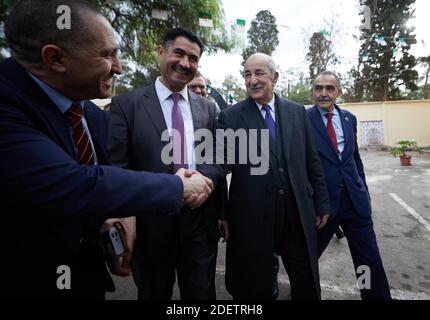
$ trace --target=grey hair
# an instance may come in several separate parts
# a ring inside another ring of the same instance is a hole
[[[320,76],[333,76],[335,79],[337,88],[340,90],[341,88],[341,84],[339,76],[334,72],[330,71],[323,71],[321,72],[315,76],[312,82],[312,89],[314,86],[315,80]]]

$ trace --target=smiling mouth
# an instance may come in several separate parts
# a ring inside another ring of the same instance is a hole
[[[173,70],[177,73],[178,73],[182,75],[190,75],[192,73],[191,69],[187,69],[183,68],[179,65],[175,65],[177,66],[174,66]]]

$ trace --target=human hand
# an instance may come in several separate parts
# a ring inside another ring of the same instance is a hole
[[[184,185],[184,195],[183,195],[185,203],[189,205],[193,209],[199,207],[209,196],[213,190],[214,186],[212,180],[204,176],[195,170],[189,170],[181,169],[175,174],[180,177]]]
[[[329,214],[324,214],[320,216],[317,216],[316,219],[316,225],[318,230],[322,229],[327,223],[328,222]]]
[[[128,251],[124,254],[120,256],[116,255],[112,246],[112,244],[108,243],[106,245],[106,254],[109,268],[112,274],[124,277],[129,276],[131,272],[131,260],[134,244],[136,237],[136,219],[133,215],[133,217],[123,218],[118,218],[108,219],[103,225],[99,233],[103,233],[105,232],[116,223],[119,222],[123,228],[125,240],[128,248]]]

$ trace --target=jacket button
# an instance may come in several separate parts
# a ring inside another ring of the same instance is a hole
[[[282,196],[283,194],[284,196],[284,190],[283,189],[279,189],[278,194]]]
[[[284,168],[279,168],[279,172],[282,173],[284,173],[285,169],[284,171]]]

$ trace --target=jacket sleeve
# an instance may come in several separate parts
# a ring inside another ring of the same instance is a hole
[[[137,172],[109,166],[85,166],[78,163],[72,158],[54,141],[35,127],[28,117],[15,108],[0,104],[0,198],[3,206],[16,209],[28,210],[30,215],[31,209],[39,208],[41,212],[58,216],[66,216],[79,219],[89,215],[98,215],[105,218],[129,216],[139,214],[154,214],[155,211],[178,212],[182,202],[183,186],[179,177],[173,175],[142,172]]]
[[[321,164],[318,152],[316,148],[314,140],[311,126],[309,116],[304,107],[303,108],[303,115],[306,139],[306,165],[308,177],[314,192],[313,196],[314,200],[315,210],[318,216],[319,215],[331,213],[329,196],[326,185],[324,172]]]

